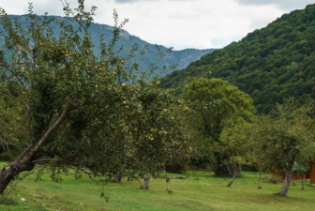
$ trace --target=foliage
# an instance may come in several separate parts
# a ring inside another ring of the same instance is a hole
[[[248,122],[241,121],[229,126],[225,127],[222,132],[220,136],[220,142],[214,143],[212,150],[222,156],[227,167],[230,175],[236,176],[240,176],[241,170],[241,165],[252,165],[252,152],[254,147],[253,134],[252,136],[253,130],[253,124]]]
[[[259,120],[254,137],[255,139],[255,151],[257,162],[260,166],[260,169],[264,169],[274,167],[284,170],[287,174],[293,171],[295,162],[308,167],[315,155],[314,144],[314,120],[310,118],[312,110],[304,107],[297,110],[292,99],[281,105],[277,105],[277,109],[274,117],[268,116],[262,116]],[[291,178],[290,178],[287,189],[289,188]],[[286,191],[282,194],[286,195]]]
[[[203,121],[202,129],[205,135],[216,140],[219,138],[221,132],[225,125],[230,124],[241,119],[248,121],[254,120],[255,107],[252,104],[252,100],[248,95],[241,91],[236,87],[231,85],[226,81],[219,79],[211,79],[197,78],[185,85],[182,95],[183,99],[187,100],[193,109],[199,112]]]
[[[30,133],[24,125],[27,123],[27,115],[23,114],[22,106],[16,99],[16,95],[13,90],[10,90],[11,85],[8,86],[4,86],[0,88],[1,93],[0,100],[0,125],[1,129],[0,134],[0,153],[1,151],[0,158],[2,160],[8,160],[6,161],[12,160],[14,155],[16,155],[22,151],[19,148],[25,144],[25,137]]]
[[[277,19],[264,28],[256,30],[248,35],[238,42],[234,42],[222,49],[206,55],[199,60],[190,64],[186,69],[180,71],[176,71],[165,77],[161,82],[162,87],[174,87],[183,86],[184,82],[187,77],[204,75],[211,71],[210,77],[219,78],[226,80],[251,96],[259,113],[268,113],[278,103],[283,103],[284,99],[294,96],[298,105],[303,105],[307,103],[314,103],[314,91],[315,87],[314,74],[314,57],[315,53],[314,48],[315,39],[313,35],[315,30],[314,26],[315,18],[315,5],[308,5],[304,10],[296,10]]]
[[[128,56],[124,56],[115,50],[122,27],[126,24],[127,19],[119,23],[118,14],[114,11],[115,26],[112,39],[109,43],[105,43],[104,38],[100,36],[100,58],[95,55],[90,31],[96,7],[92,7],[90,12],[85,10],[83,0],[78,0],[79,6],[74,10],[63,0],[65,15],[72,15],[79,28],[75,28],[70,24],[49,18],[46,13],[43,17],[35,15],[32,10],[32,3],[29,7],[29,19],[26,31],[18,21],[12,22],[4,10],[1,10],[1,20],[4,30],[5,51],[1,51],[0,63],[1,79],[0,83],[1,89],[8,90],[0,98],[1,102],[0,113],[3,117],[0,121],[4,126],[0,136],[9,145],[16,145],[21,152],[14,162],[3,168],[0,174],[0,193],[2,194],[9,182],[15,178],[20,172],[32,170],[37,163],[43,164],[48,163],[53,167],[53,179],[58,181],[60,172],[68,167],[76,168],[78,178],[81,171],[90,174],[91,178],[102,176],[110,179],[123,165],[128,166],[132,170],[137,170],[149,160],[150,166],[160,166],[176,152],[181,153],[182,148],[177,147],[184,141],[179,121],[171,118],[171,104],[167,103],[168,93],[158,88],[159,81],[150,81],[150,75],[139,72],[139,63],[128,64],[138,50],[136,44]],[[60,29],[59,35],[55,36],[54,27],[57,23]],[[130,162],[129,159],[137,159],[138,163]],[[11,59],[6,59],[5,53],[10,55]],[[150,72],[157,68],[153,65]],[[166,159],[159,159],[163,154]],[[160,56],[166,56],[162,51]],[[145,53],[145,49],[140,53]]]
[[[250,97],[236,87],[231,85],[226,81],[219,79],[214,79],[196,78],[185,85],[182,96],[187,102],[190,107],[193,111],[189,113],[193,116],[189,120],[188,124],[193,128],[199,132],[199,138],[202,137],[200,142],[205,144],[202,145],[208,155],[211,144],[216,143],[221,145],[220,136],[223,130],[227,126],[232,125],[240,121],[251,121],[255,120],[255,108]],[[218,170],[221,169],[222,161],[221,155],[215,154],[219,166]]]
[[[308,108],[303,108],[294,110],[295,107],[291,104],[277,105],[277,117],[265,116],[260,117],[256,130],[257,130],[255,135],[258,157],[258,161],[262,161],[264,166],[269,167],[276,164],[282,169],[286,170],[289,167],[291,160],[307,164],[313,159],[314,152],[313,145],[313,120],[308,115]]]

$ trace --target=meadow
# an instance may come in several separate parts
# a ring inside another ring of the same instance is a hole
[[[198,171],[190,171],[184,174],[168,174],[171,179],[169,187],[172,191],[170,195],[166,190],[166,181],[162,178],[155,178],[150,181],[150,190],[144,190],[140,189],[141,181],[129,181],[123,180],[122,183],[107,183],[105,186],[105,196],[109,198],[108,202],[100,196],[102,189],[101,185],[97,184],[85,176],[77,180],[71,172],[63,176],[62,182],[53,182],[47,172],[40,181],[35,181],[36,175],[31,175],[24,179],[15,186],[11,186],[8,192],[5,196],[0,198],[0,210],[16,211],[21,210],[46,211],[47,210],[71,210],[94,211],[115,210],[160,211],[164,210],[177,211],[201,210],[214,211],[230,211],[234,210],[249,211],[256,211],[275,210],[279,211],[302,210],[315,210],[315,187],[310,186],[308,182],[305,183],[305,190],[301,190],[301,181],[294,181],[291,186],[287,197],[281,197],[275,194],[280,191],[281,183],[276,183],[258,182],[259,172],[244,172],[242,178],[237,178],[231,188],[225,187],[231,178],[215,177],[212,172]],[[263,181],[269,181],[272,176],[268,174],[262,174]],[[177,179],[181,177],[186,179]]]

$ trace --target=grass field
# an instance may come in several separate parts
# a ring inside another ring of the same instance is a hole
[[[121,210],[154,211],[171,210],[186,211],[190,210],[221,211],[235,210],[246,211],[261,211],[272,210],[283,211],[308,210],[306,211],[315,210],[315,187],[310,186],[306,181],[305,190],[301,190],[301,182],[295,182],[290,188],[288,197],[281,197],[273,193],[280,192],[281,184],[260,183],[261,189],[258,188],[257,180],[260,174],[252,172],[244,172],[242,178],[238,178],[230,188],[226,187],[230,178],[222,178],[214,177],[212,173],[199,171],[197,172],[188,172],[182,175],[176,174],[169,174],[171,178],[170,189],[174,192],[170,195],[165,191],[166,184],[164,179],[152,179],[150,186],[150,190],[144,190],[140,189],[140,182],[134,181],[130,182],[124,180],[121,184],[117,183],[108,183],[105,187],[105,195],[109,197],[109,203],[100,197],[101,190],[101,186],[95,183],[86,177],[76,180],[72,174],[65,175],[61,183],[52,182],[49,176],[45,175],[41,181],[35,182],[35,176],[31,175],[25,179],[16,186],[16,190],[12,191],[4,198],[0,198],[0,210],[6,210],[10,211],[25,210],[41,211],[48,210],[77,210],[88,211]],[[176,179],[174,178],[180,176],[185,177],[185,179]],[[262,177],[271,177],[266,174]],[[22,197],[25,201],[21,201]]]

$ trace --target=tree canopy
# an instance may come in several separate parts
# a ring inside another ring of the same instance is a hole
[[[71,9],[67,2],[63,1],[65,14],[72,16],[80,28],[74,29],[73,25],[44,16],[38,16],[33,13],[31,3],[29,7],[29,20],[26,31],[18,21],[12,21],[3,9],[1,9],[1,22],[3,26],[2,35],[6,44],[0,50],[0,89],[5,91],[0,95],[0,124],[4,126],[0,132],[0,142],[3,147],[16,147],[20,153],[14,161],[2,169],[0,175],[0,195],[4,192],[8,184],[23,171],[31,171],[36,164],[48,164],[54,168],[72,167],[78,172],[83,171],[93,177],[100,177],[110,178],[118,172],[123,165],[128,165],[131,170],[149,169],[151,173],[173,159],[172,155],[185,152],[185,143],[179,119],[172,118],[173,106],[166,101],[170,98],[170,92],[158,88],[159,81],[139,73],[139,64],[127,65],[128,60],[133,58],[138,49],[135,45],[128,56],[124,56],[114,47],[117,43],[121,29],[127,21],[119,22],[117,11],[113,12],[115,24],[112,40],[107,44],[100,36],[99,57],[94,54],[90,30],[96,7],[92,7],[90,11],[85,11],[84,0],[78,0],[79,8]],[[53,28],[57,23],[60,28],[59,35],[55,36]]]
[[[256,110],[253,104],[253,102],[249,95],[241,91],[236,87],[229,84],[228,82],[221,79],[194,78],[192,81],[186,84],[183,90],[183,94],[181,95],[188,105],[194,111],[191,115],[195,116],[196,120],[191,122],[192,126],[199,130],[202,135],[204,141],[210,144],[217,143],[220,145],[220,137],[222,132],[225,127],[241,121],[246,121],[250,122],[255,120],[255,114]],[[222,166],[222,155],[216,154],[217,161],[218,163],[217,174],[221,174]],[[210,145],[206,148],[210,149]]]
[[[255,155],[259,166],[262,165],[262,168],[268,168],[272,167],[284,170],[286,174],[280,194],[280,195],[285,196],[288,191],[292,177],[294,166],[298,164],[308,167],[314,158],[315,154],[314,145],[314,121],[311,117],[313,113],[312,109],[304,107],[297,109],[293,102],[292,98],[282,105],[277,105],[274,116],[263,116],[260,118],[256,127],[254,136],[255,142]]]

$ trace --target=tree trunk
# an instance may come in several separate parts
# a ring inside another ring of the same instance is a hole
[[[151,171],[149,170],[147,170],[144,176],[144,180],[143,184],[142,189],[149,189],[149,183],[151,176]]]
[[[115,176],[115,180],[114,181],[118,183],[120,183],[122,178],[122,174],[121,170],[118,170]]]
[[[21,172],[26,171],[30,171],[34,168],[34,164],[31,161],[31,157],[28,153],[24,152],[19,158],[17,158],[15,162],[11,163],[10,165],[4,166],[0,173],[0,195],[3,194],[6,188],[12,179]]]
[[[7,165],[1,170],[0,175],[0,194],[3,194],[4,191],[12,179],[17,175],[17,171],[14,167],[13,165]]]
[[[231,186],[236,178],[239,174],[239,164],[236,163],[235,166],[232,180],[230,182],[227,186],[227,187],[231,187]]]
[[[39,141],[29,148],[24,152],[12,163],[10,165],[4,166],[0,173],[0,195],[2,195],[10,182],[16,176],[21,172],[25,171],[29,171],[33,170],[34,166],[34,163],[32,162],[35,158],[37,154],[41,147],[45,144],[47,140],[59,126],[65,118],[68,112],[68,108],[65,108],[62,113],[54,123],[39,140]]]
[[[293,164],[292,167],[286,171],[286,176],[283,183],[282,188],[279,194],[281,195],[279,196],[286,196],[287,193],[292,179],[293,171]]]

